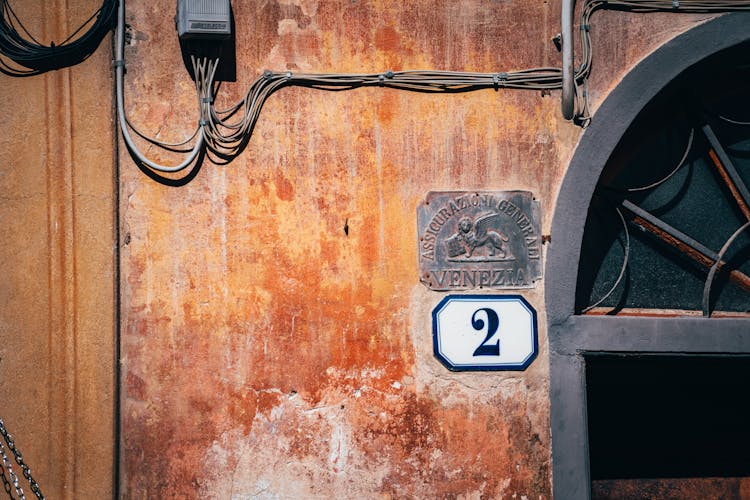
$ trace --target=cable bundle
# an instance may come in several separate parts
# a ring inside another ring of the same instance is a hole
[[[655,12],[662,11],[681,12],[704,13],[718,12],[745,11],[750,10],[750,6],[747,1],[743,0],[608,0],[595,0],[591,3],[605,4],[606,8],[626,10],[633,12]]]
[[[576,98],[576,121],[585,125],[590,121],[586,88],[592,65],[593,55],[590,32],[591,26],[590,21],[594,12],[599,9],[617,10],[640,13],[663,12],[688,13],[712,13],[742,11],[750,11],[750,0],[587,0],[582,7],[580,18],[581,42],[581,65],[575,70]]]
[[[266,71],[254,81],[242,99],[226,109],[216,109],[213,104],[220,85],[214,81],[219,61],[206,59],[192,60],[198,100],[198,123],[192,135],[180,143],[166,143],[146,136],[134,128],[125,117],[123,92],[124,62],[124,6],[120,4],[116,46],[116,61],[118,112],[124,139],[132,155],[149,174],[179,172],[191,166],[207,152],[216,164],[227,164],[240,154],[248,144],[264,104],[271,94],[286,86],[300,86],[328,91],[339,91],[367,87],[384,87],[415,92],[436,93],[454,93],[505,88],[539,90],[562,89],[562,69],[553,67],[537,68],[509,72],[481,73],[438,71],[387,71],[383,73],[353,74],[313,74]],[[593,60],[590,32],[590,20],[594,12],[601,8],[638,12],[692,12],[699,13],[750,10],[750,0],[585,0],[580,13],[581,43],[580,65],[574,72],[576,107],[575,115],[577,123],[586,126],[590,120],[586,87]],[[129,129],[147,141],[166,150],[190,154],[184,161],[174,166],[163,166],[150,161],[140,153],[130,137]],[[173,182],[156,174],[157,179]],[[195,139],[192,146],[185,146]]]
[[[290,72],[275,72],[267,71],[253,83],[243,99],[227,109],[218,110],[213,106],[214,76],[218,61],[208,63],[208,73],[196,73],[197,78],[207,78],[200,86],[212,90],[212,95],[203,104],[201,114],[203,130],[208,148],[221,163],[227,163],[243,151],[252,133],[263,105],[270,95],[284,86],[299,86],[329,91],[349,90],[364,87],[384,87],[416,92],[433,93],[454,93],[488,89],[510,88],[543,90],[561,88],[561,74],[559,68],[542,68],[504,73],[477,73],[438,71],[389,71],[382,73],[360,74],[297,74]],[[237,114],[239,119],[231,120]]]
[[[750,11],[750,0],[587,0],[582,9],[580,19],[582,58],[583,62],[576,72],[576,79],[581,81],[588,78],[591,70],[592,54],[590,31],[590,20],[594,12],[599,9],[604,8],[611,10],[620,10],[639,13],[658,12],[703,13],[712,13],[738,11]]]
[[[77,29],[62,42],[56,45],[53,41],[49,46],[42,45],[24,26],[10,5],[9,0],[0,0],[0,7],[2,11],[0,18],[0,56],[0,72],[12,76],[20,77],[31,76],[53,70],[75,65],[83,61],[93,53],[113,26],[117,9],[118,0],[103,0],[102,6]],[[9,64],[5,58],[12,60],[16,65]],[[87,26],[86,31],[78,36]]]

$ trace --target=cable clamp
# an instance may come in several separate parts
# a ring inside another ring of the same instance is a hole
[[[121,67],[125,67],[125,61],[121,59],[119,60],[113,60],[112,63],[112,67],[114,68]]]
[[[508,78],[508,73],[504,72],[502,72],[493,75],[493,84],[496,91],[501,87],[505,87],[505,82],[507,82]]]
[[[203,97],[202,100],[203,103],[207,103],[209,104],[213,103],[213,98],[211,97]]]
[[[378,75],[379,82],[379,86],[383,86],[386,79],[392,79],[395,75],[393,71],[389,70],[388,72],[382,73]]]
[[[680,4],[679,0],[672,0],[672,8],[676,10],[679,9],[680,5]]]
[[[205,126],[209,124],[209,122],[208,121],[204,119],[200,119],[199,122],[199,126]]]
[[[590,30],[590,25],[588,24],[582,24],[580,27],[581,30],[585,32],[589,32]]]
[[[291,71],[287,71],[285,76],[287,80],[291,80],[292,76],[292,72]]]
[[[272,71],[271,71],[267,69],[263,71],[263,78],[268,79],[270,79],[273,75]]]

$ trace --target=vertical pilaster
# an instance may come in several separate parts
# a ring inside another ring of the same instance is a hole
[[[46,497],[66,499],[111,497],[113,492],[114,446],[115,258],[114,151],[109,42],[106,38],[96,53],[81,65],[23,79],[0,76],[0,96],[4,105],[2,116],[10,131],[0,142],[0,218],[0,257],[7,267],[0,281],[0,411]],[[39,41],[60,43],[100,5],[87,0],[31,1],[13,5],[23,23]]]

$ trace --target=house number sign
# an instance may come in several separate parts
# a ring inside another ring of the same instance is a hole
[[[542,274],[541,244],[539,204],[529,191],[465,192],[454,191],[450,192],[429,192],[417,210],[420,281],[432,290],[493,289],[516,289],[533,287]]]
[[[460,371],[525,370],[537,356],[538,347],[536,311],[523,297],[515,295],[448,295],[432,311],[433,327],[433,347],[435,357],[451,371]]]

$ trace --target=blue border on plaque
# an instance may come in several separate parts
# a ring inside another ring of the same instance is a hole
[[[447,368],[452,371],[524,371],[535,359],[538,353],[538,332],[537,313],[533,306],[522,296],[514,294],[494,295],[460,295],[452,294],[444,297],[432,311],[432,325],[433,347],[434,356]],[[447,304],[454,301],[464,302],[473,301],[498,302],[518,302],[531,313],[533,351],[523,362],[491,365],[474,364],[456,365],[451,362],[441,353],[439,345],[440,341],[438,315]]]

